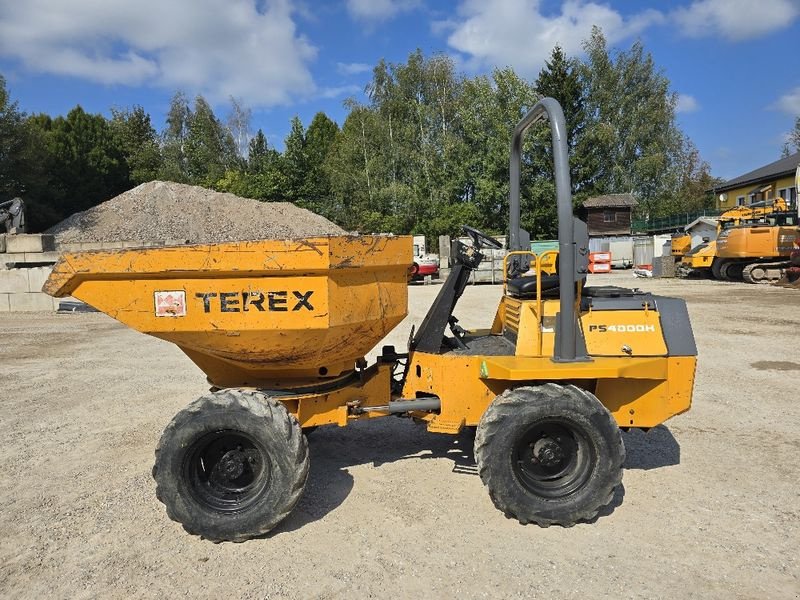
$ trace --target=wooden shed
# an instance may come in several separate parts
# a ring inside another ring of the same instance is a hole
[[[584,214],[590,236],[598,236],[631,235],[631,211],[638,203],[631,194],[610,194],[587,199],[583,204]]]

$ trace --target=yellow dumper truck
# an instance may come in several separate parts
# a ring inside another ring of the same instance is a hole
[[[135,329],[177,344],[207,375],[212,389],[176,415],[166,428],[157,447],[153,472],[157,493],[169,516],[190,532],[214,541],[241,541],[267,532],[290,513],[303,492],[310,466],[306,433],[316,426],[345,426],[357,420],[403,415],[424,423],[429,431],[452,435],[475,427],[475,457],[480,475],[495,505],[509,517],[525,523],[569,525],[595,517],[621,482],[625,453],[620,429],[653,427],[690,408],[697,352],[684,301],[615,287],[585,287],[589,243],[584,224],[573,217],[563,112],[555,100],[542,99],[516,127],[511,143],[510,241],[503,294],[490,329],[465,331],[455,317],[457,303],[486,248],[500,247],[496,240],[470,227],[463,228],[473,242],[454,244],[455,265],[426,316],[403,349],[386,347],[371,366],[363,358],[407,313],[407,271],[412,262],[412,237],[356,236],[226,243],[153,249],[64,254],[44,288],[53,296],[73,295]],[[558,274],[547,274],[541,267],[555,258],[531,254],[528,234],[520,226],[519,178],[522,137],[530,125],[549,120],[555,161],[559,226]]]

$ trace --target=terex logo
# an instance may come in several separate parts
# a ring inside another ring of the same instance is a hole
[[[314,311],[314,307],[310,302],[313,291],[302,292],[298,291],[274,291],[265,293],[258,291],[245,291],[241,292],[197,292],[194,297],[202,300],[205,313],[210,313],[213,307],[222,312],[238,312],[261,311],[286,312],[290,310],[295,311],[305,310]]]
[[[640,332],[655,332],[655,325],[607,325],[603,324],[597,325],[593,324],[589,326],[589,332],[598,332],[602,333],[609,332],[625,332],[629,333]]]

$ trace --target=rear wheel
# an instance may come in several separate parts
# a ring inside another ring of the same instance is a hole
[[[621,482],[625,453],[619,428],[608,410],[591,394],[572,385],[562,386],[550,383],[540,386],[518,388],[506,391],[495,399],[484,414],[478,427],[475,442],[475,455],[481,477],[496,507],[508,517],[523,523],[570,526],[579,521],[591,519],[612,500],[615,487]]]
[[[289,514],[301,496],[307,477],[309,464],[307,442],[296,419],[288,413],[282,403],[259,392],[226,389],[203,396],[177,414],[165,430],[157,448],[153,476],[157,483],[156,496],[165,504],[168,516],[181,524],[187,532],[215,541],[242,541],[268,532]]]

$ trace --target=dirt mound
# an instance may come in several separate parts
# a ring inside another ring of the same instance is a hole
[[[243,198],[227,193],[220,193],[200,187],[168,182],[154,181],[139,186],[88,210],[73,215],[48,230],[59,242],[174,241],[185,243],[196,243],[269,239],[285,239],[344,234],[343,230],[325,218],[286,202],[264,202]]]

